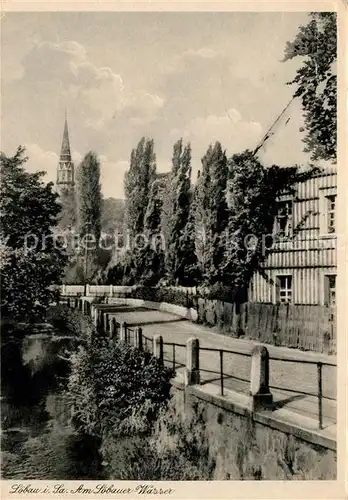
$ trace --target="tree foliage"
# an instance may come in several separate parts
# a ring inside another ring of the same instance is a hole
[[[221,275],[224,282],[229,285],[236,295],[237,300],[242,299],[254,272],[258,271],[262,272],[261,266],[268,254],[271,246],[267,239],[273,235],[274,220],[278,210],[278,197],[285,192],[291,193],[296,183],[307,179],[313,175],[313,170],[299,172],[297,167],[282,168],[275,165],[266,169],[251,152],[247,150],[243,153],[233,155],[228,163],[227,202],[229,211],[228,223],[225,233],[225,252]]]
[[[253,275],[257,270],[267,279],[261,267],[272,245],[269,239],[273,238],[274,221],[278,211],[278,197],[284,193],[291,193],[298,182],[305,181],[317,171],[312,169],[301,173],[296,166],[289,168],[271,167],[266,169],[251,151],[247,150],[228,159],[220,143],[209,146],[202,160],[202,169],[195,186],[191,186],[191,148],[180,140],[174,143],[171,172],[161,187],[157,180],[151,184],[144,220],[144,231],[148,242],[142,249],[136,248],[126,253],[121,263],[109,275],[109,283],[114,278],[128,285],[139,284],[145,285],[174,284],[186,286],[202,285],[208,287],[214,298],[222,295],[232,301],[246,301],[246,291]],[[165,245],[164,254],[152,245],[151,238],[160,232]]]
[[[195,253],[194,236],[194,222],[191,209],[193,193],[191,183],[191,147],[189,143],[184,147],[182,138],[174,144],[173,151],[170,190],[169,196],[168,225],[166,245],[165,265],[167,273],[171,281],[181,284],[187,284],[193,279],[197,269],[197,261]]]
[[[91,151],[86,154],[79,166],[77,173],[78,191],[78,222],[79,232],[82,236],[88,233],[94,234],[97,241],[99,240],[101,231],[101,209],[102,201],[100,181],[100,163],[97,156],[94,152]]]
[[[87,349],[81,348],[72,358],[72,369],[68,385],[68,396],[74,408],[74,425],[78,430],[101,438],[109,435],[131,435],[136,432],[148,432],[156,418],[159,411],[166,403],[169,398],[171,370],[161,365],[158,360],[149,351],[141,351],[126,344],[111,342],[98,338]]]
[[[156,159],[154,149],[154,141],[143,137],[139,142],[136,149],[133,148],[130,159],[130,166],[125,176],[125,180],[126,218],[126,225],[131,237],[133,238],[144,232],[144,224],[146,211],[149,199],[151,185],[155,177],[156,167]]]
[[[98,268],[99,254],[99,242],[101,234],[101,212],[102,200],[100,180],[100,163],[98,157],[93,151],[86,154],[78,168],[77,173],[78,227],[78,232],[80,237],[81,245],[80,251],[82,260],[87,259],[87,265],[84,265],[84,279],[90,280],[95,274]],[[79,266],[79,258],[77,264]]]
[[[152,245],[153,238],[159,231],[160,216],[162,203],[160,193],[160,186],[156,179],[156,158],[154,150],[154,140],[143,137],[139,142],[136,149],[132,150],[129,169],[125,176],[126,215],[125,216],[126,226],[130,239],[131,249],[123,256],[124,278],[125,283],[141,282],[155,284],[158,280],[163,258],[161,251]]]
[[[210,146],[202,160],[202,173],[199,177],[194,197],[195,213],[195,226],[196,230],[195,241],[196,250],[199,250],[200,267],[203,274],[204,279],[211,284],[222,281],[221,269],[224,253],[224,233],[228,219],[228,209],[226,201],[227,165],[227,158],[220,143],[216,142],[214,147]]]
[[[1,308],[3,317],[9,317],[13,320],[34,319],[43,314],[50,302],[55,299],[55,294],[50,288],[51,284],[59,283],[65,263],[65,255],[60,246],[59,241],[55,240],[52,229],[56,225],[60,207],[57,201],[57,195],[52,191],[53,183],[45,184],[42,180],[43,172],[30,173],[26,172],[24,166],[27,159],[24,155],[24,147],[19,147],[13,158],[1,153],[0,213],[1,221]]]
[[[114,231],[123,229],[124,219],[124,204],[125,204],[123,199],[117,199],[110,197],[102,200],[101,220],[101,224],[102,230],[106,231]]]
[[[76,191],[72,188],[63,188],[60,193],[59,200],[61,205],[61,209],[58,220],[58,226],[60,230],[68,230],[73,228],[76,226],[77,218],[77,213],[76,207],[77,203],[76,198]]]
[[[311,14],[311,21],[305,26],[301,26],[298,33],[293,41],[286,44],[284,61],[297,57],[304,59],[295,77],[289,84],[296,86],[295,96],[301,97],[306,128],[305,145],[305,150],[311,153],[313,160],[321,159],[325,160],[336,161],[337,143],[337,76],[335,67],[337,59],[337,27],[336,12],[317,12]]]

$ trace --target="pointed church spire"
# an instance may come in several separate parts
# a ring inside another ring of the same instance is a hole
[[[61,188],[74,188],[74,166],[71,157],[71,153],[69,137],[67,118],[67,111],[65,108],[65,118],[63,135],[60,156],[58,165],[57,170],[57,188],[59,193]]]
[[[67,111],[65,108],[65,119],[63,136],[61,150],[60,157],[60,161],[69,162],[71,161],[71,154],[69,136],[68,130],[67,115]]]

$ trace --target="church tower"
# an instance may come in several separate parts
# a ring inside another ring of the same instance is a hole
[[[65,120],[60,157],[57,169],[57,190],[60,194],[63,191],[69,190],[69,191],[74,189],[74,166],[71,158],[71,154],[69,138],[67,119],[67,115],[65,112]]]

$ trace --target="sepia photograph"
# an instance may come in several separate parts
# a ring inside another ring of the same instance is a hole
[[[344,228],[337,209],[343,204],[337,149],[338,58],[338,15],[334,10],[314,11],[303,11],[21,11],[2,12],[1,24],[1,364],[1,479],[10,482],[10,498],[59,493],[109,498],[141,494],[171,496],[169,481],[337,481],[338,404],[338,325],[337,306],[340,279],[337,255]],[[35,480],[55,486],[34,489]],[[62,482],[76,481],[66,492]]]

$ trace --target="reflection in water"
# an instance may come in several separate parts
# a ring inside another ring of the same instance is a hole
[[[64,394],[65,382],[70,369],[65,357],[66,350],[71,350],[77,345],[76,338],[56,335],[51,330],[44,333],[23,336],[18,332],[2,341],[1,385],[2,393],[1,409],[2,431],[2,478],[7,479],[99,479],[103,477],[100,456],[98,452],[99,444],[94,438],[76,433],[70,423],[70,409]]]

